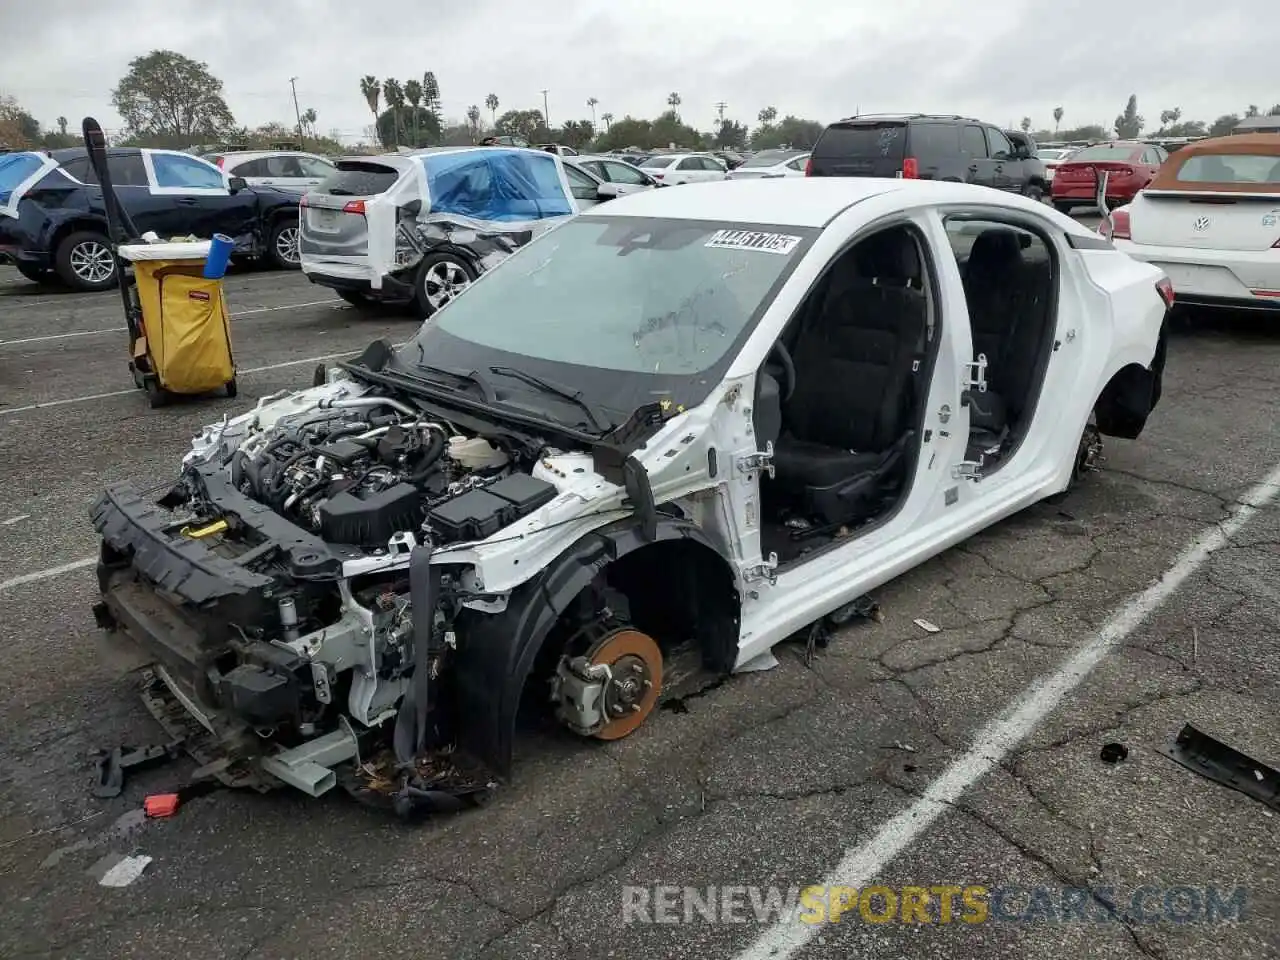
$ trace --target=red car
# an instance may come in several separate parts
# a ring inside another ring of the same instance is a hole
[[[1069,212],[1074,206],[1093,206],[1095,202],[1097,178],[1103,170],[1109,174],[1106,199],[1109,207],[1127,204],[1148,185],[1168,155],[1164,149],[1155,145],[1129,141],[1116,141],[1090,146],[1078,151],[1058,166],[1052,181],[1052,200],[1058,211]]]

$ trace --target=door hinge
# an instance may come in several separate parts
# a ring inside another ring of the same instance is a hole
[[[777,578],[776,571],[778,564],[778,556],[774,551],[763,562],[744,567],[742,573],[743,582],[749,583],[767,580],[771,585],[776,584]]]
[[[980,393],[987,391],[987,381],[985,375],[988,365],[986,354],[979,353],[975,362],[965,363],[962,373],[961,386],[962,390],[976,389]]]
[[[773,441],[767,441],[764,451],[759,451],[738,457],[736,461],[737,468],[741,473],[749,474],[763,469],[771,479],[775,476],[775,468],[772,463],[774,452]]]
[[[981,462],[969,461],[963,461],[952,466],[951,474],[954,479],[971,479],[977,481],[982,480],[981,471],[982,466]]]

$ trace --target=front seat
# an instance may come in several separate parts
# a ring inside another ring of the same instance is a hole
[[[856,251],[861,270],[834,276],[813,326],[801,336],[793,358],[796,372],[795,390],[783,410],[783,431],[774,450],[775,484],[806,513],[834,525],[860,520],[899,467],[912,432],[906,427],[913,394],[913,365],[929,319],[925,293],[909,285],[920,276],[914,239],[898,230],[867,241],[868,249]]]

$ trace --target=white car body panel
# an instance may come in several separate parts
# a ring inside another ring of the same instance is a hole
[[[765,179],[791,177],[804,177],[805,164],[809,156],[808,152],[785,158],[770,166],[750,166],[751,161],[728,172],[725,179],[733,181],[756,179]]]
[[[263,186],[300,193],[304,193],[312,187],[320,185],[324,181],[324,176],[272,176],[250,175],[245,171],[254,163],[276,157],[295,157],[326,165],[333,168],[331,161],[314,154],[298,151],[260,151],[223,154],[224,160],[220,167],[230,176],[241,177],[251,186]]]
[[[1129,218],[1130,239],[1115,239],[1115,246],[1137,260],[1153,264],[1165,272],[1173,284],[1176,295],[1185,300],[1204,300],[1232,306],[1263,308],[1280,307],[1280,237],[1280,192],[1253,195],[1231,194],[1212,195],[1148,190],[1139,194],[1132,203],[1115,211]],[[1210,202],[1195,202],[1196,196]]]
[[[728,170],[719,159],[710,154],[694,153],[685,154],[663,154],[653,158],[640,166],[643,171],[666,185],[680,185],[694,183],[722,181],[727,178]],[[693,157],[706,159],[717,165],[717,169],[681,169]],[[663,158],[672,161],[662,167],[651,167],[647,165],[651,160]]]

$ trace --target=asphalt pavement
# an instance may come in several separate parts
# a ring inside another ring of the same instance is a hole
[[[776,669],[736,676],[612,745],[547,735],[521,741],[514,778],[484,809],[409,827],[342,797],[216,792],[189,800],[172,819],[143,820],[141,798],[185,783],[186,761],[133,776],[118,799],[90,796],[92,750],[161,739],[127,678],[111,674],[94,655],[91,499],[108,481],[164,481],[199,427],[281,388],[305,386],[318,359],[352,355],[376,337],[405,338],[415,326],[408,318],[363,315],[296,274],[251,271],[228,280],[241,393],[152,411],[129,379],[118,297],[38,288],[0,267],[0,730],[0,956],[90,958],[619,958],[913,957],[1262,959],[1280,953],[1280,815],[1259,801],[1198,776],[1159,753],[1188,721],[1259,760],[1280,768],[1280,514],[1261,480],[1279,478],[1280,331],[1263,319],[1205,314],[1182,316],[1171,344],[1163,399],[1139,442],[1108,441],[1103,466],[1063,502],[1036,506],[876,591],[883,621],[855,620],[820,650],[781,646]],[[850,905],[837,924],[809,925],[793,945],[751,903],[825,880],[858,888],[824,895]],[[909,887],[956,891],[954,914],[902,922]],[[152,858],[131,884],[106,887],[103,870],[124,855]],[[1120,763],[1100,759],[1107,743],[1127,749]]]

